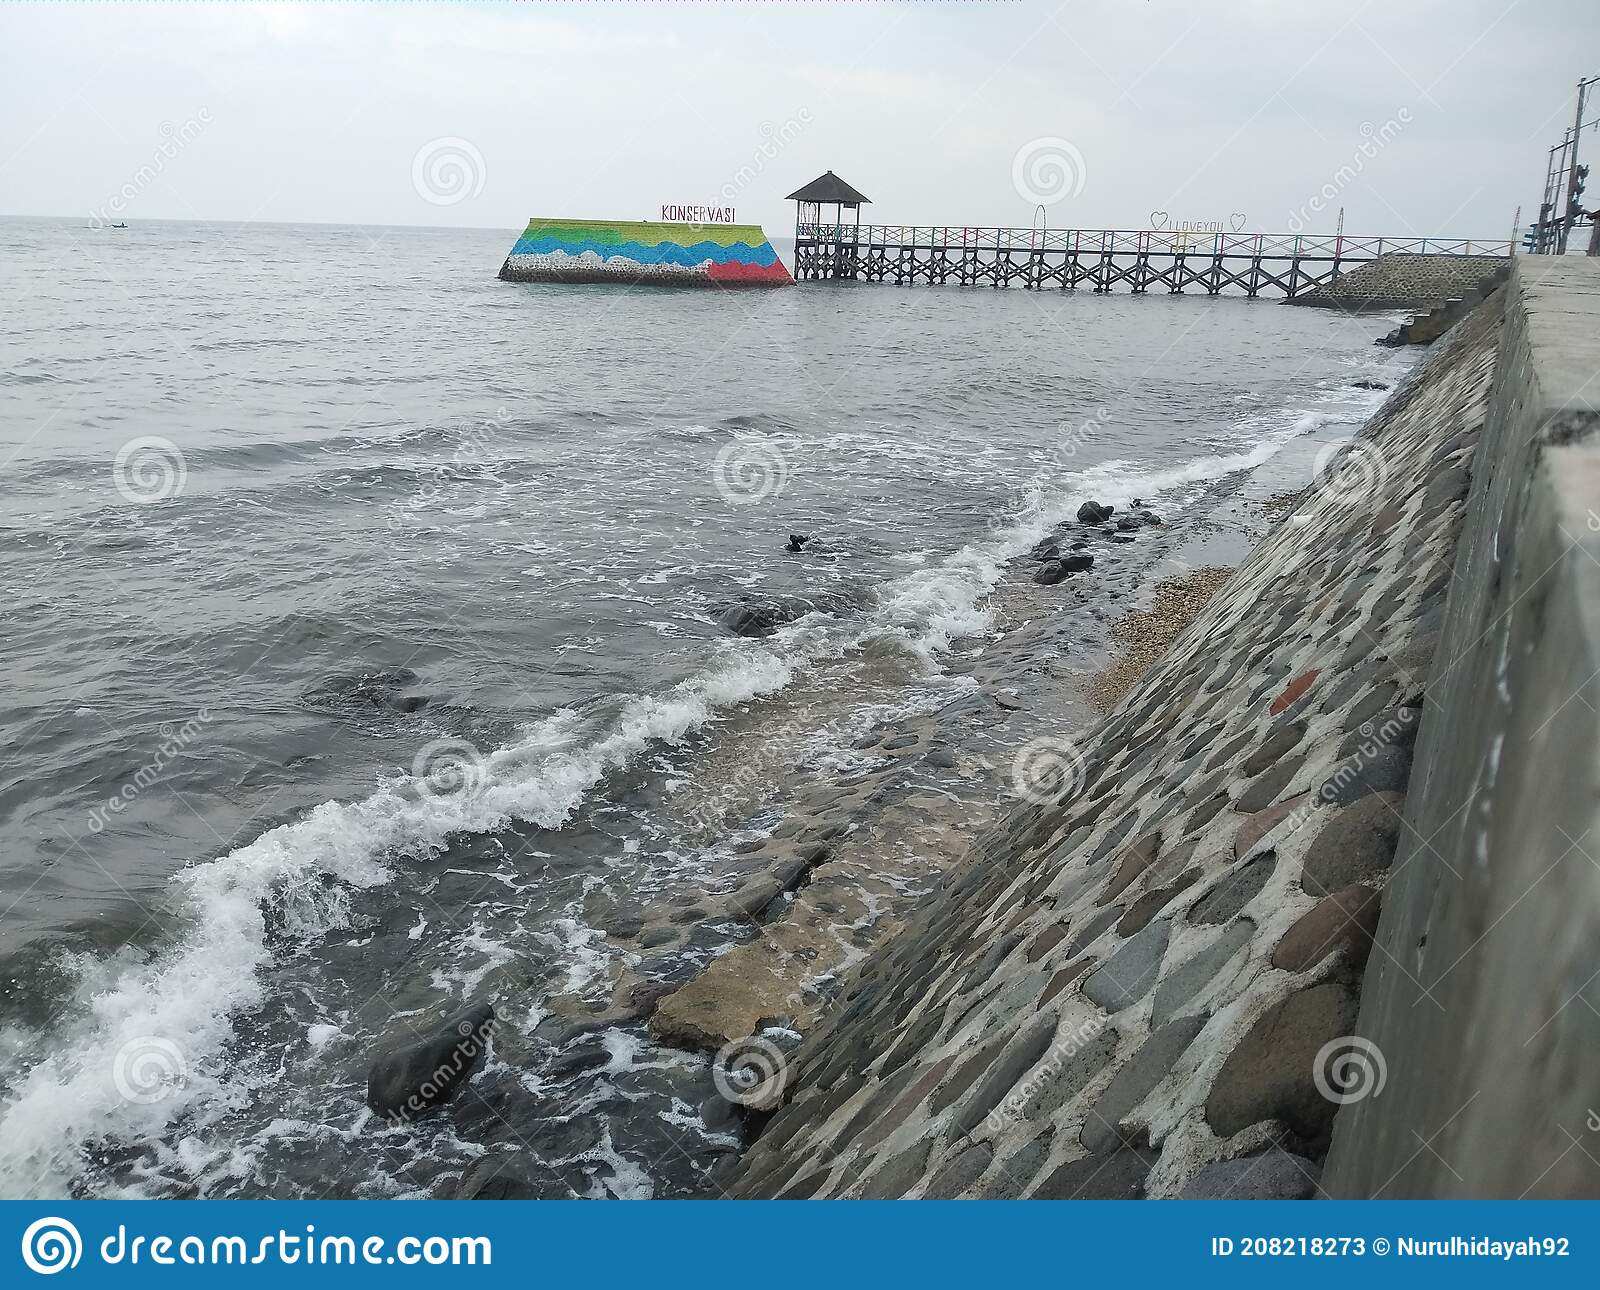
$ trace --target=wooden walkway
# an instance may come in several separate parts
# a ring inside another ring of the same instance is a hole
[[[1385,255],[1510,257],[1511,241],[1458,240],[1142,230],[1071,230],[799,223],[796,227],[795,279],[803,281],[837,279],[910,285],[1021,286],[1027,289],[1092,289],[1095,293],[1199,290],[1214,296],[1231,290],[1252,297],[1273,293],[1290,299],[1330,283],[1354,267]]]

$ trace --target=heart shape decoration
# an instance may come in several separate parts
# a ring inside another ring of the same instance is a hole
[[[1164,229],[1170,218],[1168,212],[1161,210],[1151,211],[1150,220],[1151,229],[1159,230]]]
[[[1236,232],[1240,231],[1244,227],[1247,216],[1243,213],[1233,213],[1230,218],[1232,230]]]

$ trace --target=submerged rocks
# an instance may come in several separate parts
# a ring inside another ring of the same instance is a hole
[[[721,609],[717,621],[726,630],[735,635],[750,638],[765,637],[813,612],[836,613],[852,608],[852,603],[845,597],[834,593],[779,595],[761,598],[746,597]]]
[[[496,1019],[493,1007],[484,1003],[456,1017],[430,1039],[411,1046],[394,1049],[378,1058],[369,1070],[367,1104],[377,1114],[397,1123],[406,1123],[451,1100],[483,1062]]]
[[[1071,554],[1067,556],[1049,559],[1034,573],[1033,581],[1042,585],[1052,585],[1061,581],[1071,573],[1085,571],[1094,565],[1094,556],[1085,554]]]

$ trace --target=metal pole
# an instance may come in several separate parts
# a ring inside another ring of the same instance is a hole
[[[1583,111],[1586,89],[1596,78],[1579,81],[1577,87],[1577,104],[1568,169],[1567,198],[1561,225],[1558,254],[1565,254],[1570,230],[1575,223],[1574,207],[1577,199],[1577,178],[1579,139],[1583,123]]]

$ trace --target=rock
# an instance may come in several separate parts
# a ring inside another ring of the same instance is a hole
[[[1386,390],[1391,387],[1384,382],[1367,379],[1360,379],[1351,383],[1353,388],[1372,390]]]
[[[935,1200],[954,1199],[968,1189],[987,1169],[992,1162],[992,1149],[987,1143],[973,1143],[958,1150],[941,1165],[931,1178],[923,1194],[923,1199]]]
[[[748,638],[765,637],[812,612],[838,613],[852,607],[853,602],[846,596],[836,593],[821,593],[806,595],[778,595],[760,598],[745,597],[721,610],[718,616],[719,624],[732,634]]]
[[[1297,746],[1306,733],[1307,723],[1303,720],[1297,720],[1279,726],[1270,733],[1260,746],[1241,763],[1240,770],[1245,777],[1253,778],[1272,766],[1285,754]]]
[[[1319,1192],[1320,1166],[1310,1160],[1275,1147],[1260,1155],[1216,1162],[1201,1169],[1187,1183],[1179,1198],[1197,1200],[1310,1200]]]
[[[1289,785],[1307,759],[1303,753],[1279,761],[1245,787],[1233,805],[1235,811],[1247,814],[1256,814],[1268,809]]]
[[[455,1188],[454,1198],[460,1200],[481,1200],[490,1201],[543,1199],[554,1195],[568,1196],[572,1194],[566,1187],[558,1185],[541,1188],[530,1179],[514,1156],[490,1155],[477,1160],[465,1173]]]
[[[1281,714],[1308,690],[1320,674],[1320,669],[1311,669],[1293,678],[1273,701],[1268,710],[1274,716]]]
[[[1042,585],[1053,585],[1062,581],[1067,575],[1067,571],[1063,563],[1058,560],[1048,560],[1040,566],[1033,576],[1033,582]]]
[[[1159,526],[1164,523],[1163,518],[1154,512],[1147,509],[1143,509],[1138,512],[1139,519],[1146,525],[1151,526]]]
[[[1236,858],[1244,857],[1277,828],[1303,807],[1309,807],[1310,794],[1302,793],[1278,803],[1264,811],[1245,817],[1235,835],[1234,852]]]
[[[1140,1047],[1123,1065],[1089,1113],[1080,1134],[1081,1144],[1090,1152],[1100,1152],[1131,1136],[1123,1131],[1123,1122],[1168,1075],[1203,1027],[1207,1017],[1187,1017],[1154,1030]]]
[[[1340,765],[1323,785],[1321,791],[1321,800],[1338,805],[1347,805],[1371,795],[1403,795],[1408,785],[1412,756],[1410,748],[1404,745],[1391,745],[1378,748],[1370,754],[1358,754]]]
[[[1161,838],[1159,831],[1152,831],[1141,836],[1124,848],[1115,871],[1109,884],[1097,899],[1097,904],[1104,905],[1114,900],[1154,864],[1160,852]]]
[[[1077,518],[1080,523],[1095,525],[1103,524],[1113,515],[1115,507],[1106,506],[1094,501],[1089,501],[1082,504],[1077,513]]]
[[[1117,526],[1118,530],[1126,532],[1136,530],[1144,526],[1137,517],[1125,515],[1117,521]]]
[[[1030,553],[1030,557],[1036,560],[1045,560],[1057,558],[1059,552],[1059,540],[1054,537],[1048,537],[1035,544]]]
[[[718,958],[710,967],[658,1003],[650,1017],[649,1030],[661,1042],[682,1048],[715,1050],[736,1039],[751,1035],[763,1019],[782,1015],[792,1010],[792,984],[771,972],[762,961],[746,956],[740,961],[736,951]]]
[[[1339,1105],[1323,1096],[1316,1084],[1318,1054],[1329,1041],[1351,1033],[1356,1019],[1356,999],[1348,986],[1340,982],[1328,982],[1299,991],[1268,1010],[1227,1057],[1206,1102],[1206,1119],[1218,1136],[1226,1138],[1264,1120],[1280,1120],[1307,1140],[1320,1141],[1326,1138]]]
[[[1082,989],[1084,995],[1109,1012],[1115,1012],[1130,1006],[1146,995],[1155,984],[1170,930],[1170,920],[1161,920],[1151,924],[1124,943],[1106,963],[1085,978]]]
[[[1271,962],[1274,967],[1291,973],[1309,970],[1331,953],[1344,953],[1353,967],[1359,968],[1367,959],[1377,928],[1381,906],[1381,894],[1373,888],[1358,884],[1344,888],[1321,900],[1286,931],[1273,951]]]
[[[740,1106],[726,1098],[719,1092],[714,1092],[701,1103],[700,1116],[703,1124],[710,1132],[737,1135],[740,1131],[743,1121],[743,1112]]]
[[[1398,813],[1401,803],[1397,795],[1380,793],[1364,798],[1338,812],[1318,832],[1305,855],[1301,879],[1303,889],[1311,895],[1327,895],[1384,872],[1392,862],[1400,834],[1401,821]]]
[[[368,1075],[367,1105],[377,1114],[397,1123],[406,1123],[451,1100],[482,1063],[495,1022],[494,1008],[486,1003],[457,1016],[432,1038],[418,1044],[392,1050],[375,1060]]]
[[[1154,997],[1151,1019],[1151,1026],[1161,1026],[1216,979],[1227,967],[1239,950],[1248,945],[1257,926],[1250,918],[1240,918],[1225,929],[1212,944],[1197,953],[1162,979]]]
[[[809,535],[799,535],[790,533],[785,550],[791,553],[799,553],[810,539]]]
[[[1084,571],[1094,566],[1094,556],[1087,554],[1078,554],[1064,556],[1060,562],[1068,573]]]
[[[1276,865],[1276,853],[1267,851],[1225,873],[1189,910],[1186,920],[1191,924],[1217,924],[1229,921],[1262,890]]]
[[[1050,1200],[1137,1200],[1145,1197],[1145,1184],[1157,1154],[1145,1146],[1133,1144],[1119,1146],[1116,1150],[1100,1155],[1093,1155],[1059,1166],[1032,1194],[1033,1199]]]

